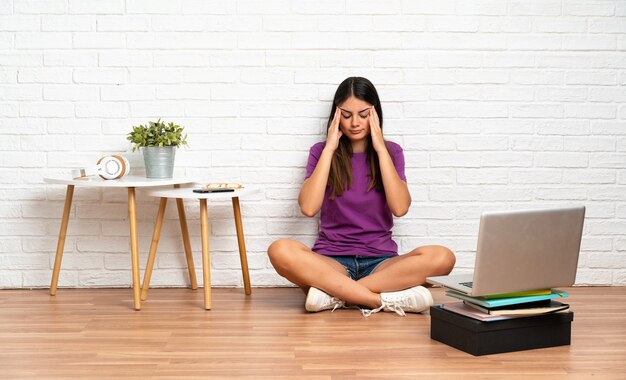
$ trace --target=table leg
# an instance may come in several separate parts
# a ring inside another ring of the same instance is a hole
[[[142,284],[141,300],[143,301],[147,299],[147,296],[156,253],[160,236],[162,226],[166,207],[167,203],[167,198],[161,197],[157,217],[154,229],[147,263],[144,275],[143,286]]]
[[[56,294],[59,276],[67,230],[73,195],[74,185],[68,185],[67,187],[64,208],[60,229],[56,252],[56,254],[49,294],[53,296]]]
[[[240,209],[239,198],[237,197],[233,197],[232,200],[238,243],[242,272],[244,284],[245,294],[250,296],[251,290],[250,281],[248,267],[247,257],[245,243],[243,231],[242,221]]]
[[[197,282],[194,263],[192,253],[190,241],[184,206],[183,199],[177,198],[176,200],[178,211],[179,218],[183,240],[189,275],[191,288],[193,290],[197,289]]]
[[[207,199],[200,199],[200,213],[201,231],[202,251],[203,273],[204,297],[204,306],[206,310],[211,309],[211,294],[210,271],[209,233],[208,218]]]
[[[136,217],[136,204],[135,187],[128,187],[128,197],[129,217],[130,227],[131,249],[132,280],[133,284],[133,292],[134,306],[135,310],[141,310],[141,305],[140,297],[141,295],[139,266],[138,243],[138,237]]]

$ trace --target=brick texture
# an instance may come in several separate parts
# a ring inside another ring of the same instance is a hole
[[[309,146],[323,139],[330,101],[339,82],[349,75],[366,76],[376,84],[383,102],[386,138],[403,145],[413,203],[408,215],[396,221],[395,238],[403,253],[423,244],[444,244],[456,251],[458,273],[472,269],[480,213],[489,210],[581,205],[588,206],[577,284],[626,285],[626,6],[624,1],[496,0],[419,2],[408,0],[268,1],[8,0],[0,3],[0,288],[45,287],[49,284],[64,196],[62,186],[44,184],[42,178],[92,163],[100,154],[121,153],[129,157],[136,174],[144,170],[140,153],[131,153],[125,137],[131,126],[160,118],[186,126],[190,147],[177,152],[177,173],[213,181],[239,181],[262,188],[260,193],[241,201],[253,286],[282,286],[288,284],[273,271],[264,251],[274,239],[289,237],[311,244],[315,239],[318,223],[299,214],[297,198]],[[129,286],[131,279],[125,191],[76,189],[60,282],[65,287]],[[213,286],[242,286],[232,212],[228,203],[210,204]],[[154,286],[187,286],[187,278],[179,227],[172,201],[166,214],[153,282]],[[138,193],[141,264],[144,268],[158,202]],[[186,203],[196,267],[200,273],[200,242],[197,204]]]

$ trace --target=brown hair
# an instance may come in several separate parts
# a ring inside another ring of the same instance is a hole
[[[383,115],[379,97],[374,85],[368,79],[360,77],[350,77],[343,81],[337,89],[334,97],[327,126],[327,134],[333,119],[336,108],[352,96],[369,103],[373,105],[378,115],[381,129],[383,125]],[[338,147],[334,153],[331,165],[328,182],[332,190],[331,199],[333,199],[337,196],[342,196],[346,188],[349,189],[352,187],[352,171],[351,160],[353,153],[351,144],[347,136],[343,134],[339,141]],[[373,147],[371,134],[367,136],[366,157],[368,165],[368,175],[370,182],[367,191],[374,189],[378,191],[383,191],[383,186],[378,157],[376,152]]]

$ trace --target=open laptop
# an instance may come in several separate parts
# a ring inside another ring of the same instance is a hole
[[[439,285],[470,296],[479,296],[531,290],[545,289],[573,285],[575,281],[585,212],[585,206],[567,208],[515,211],[487,212],[482,214],[480,222],[474,274],[430,277],[426,279],[428,283]]]

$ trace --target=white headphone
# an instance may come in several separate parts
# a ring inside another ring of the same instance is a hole
[[[73,178],[79,178],[93,175],[97,175],[106,180],[121,178],[129,173],[130,169],[130,165],[128,160],[126,157],[119,155],[107,155],[100,158],[97,162],[95,167],[84,168],[73,170],[72,173]]]
[[[118,155],[107,155],[109,156],[104,156],[97,161],[97,171],[100,176],[104,179],[117,179],[122,177],[126,175],[130,170],[130,166],[129,162],[126,157]]]

